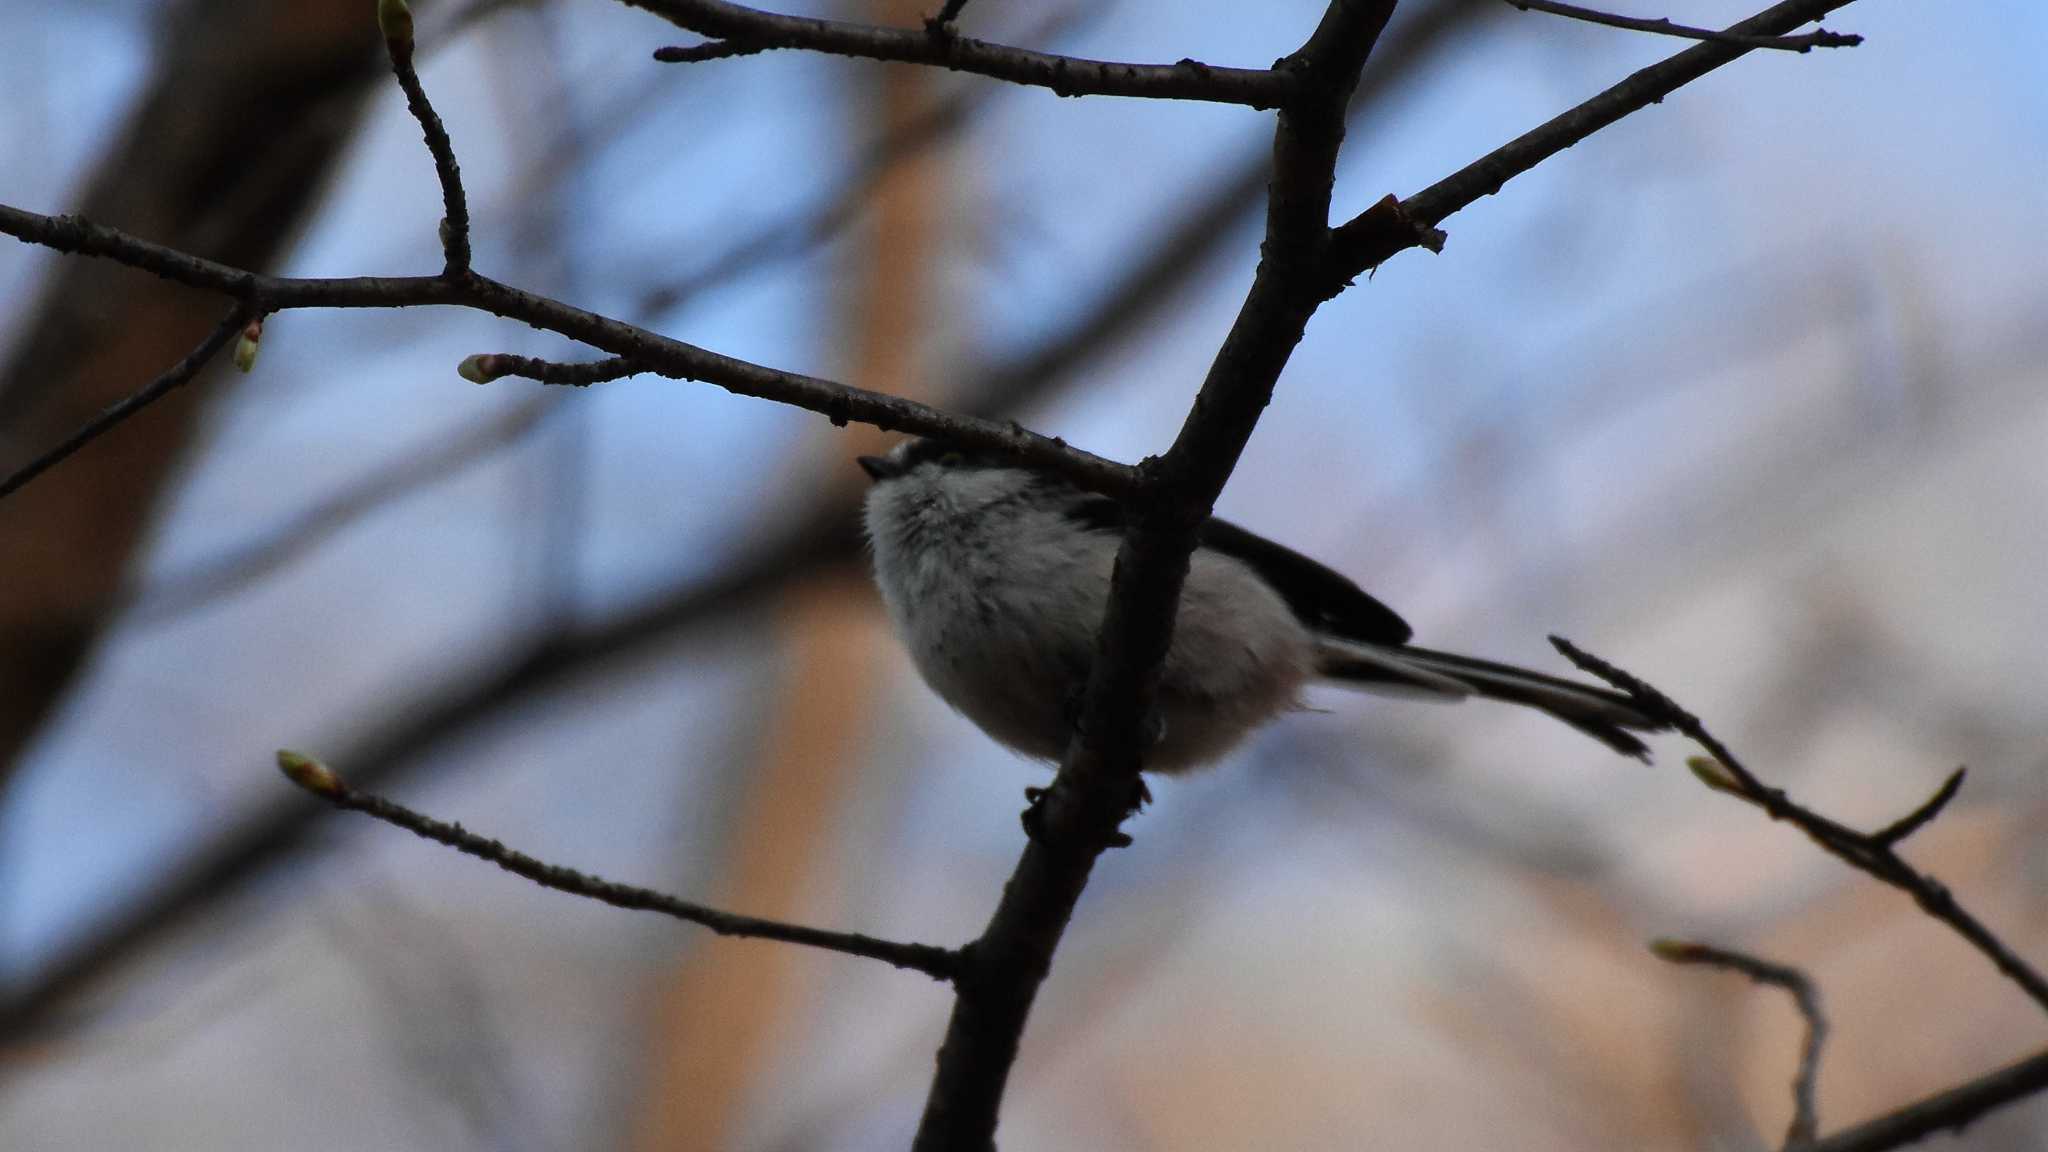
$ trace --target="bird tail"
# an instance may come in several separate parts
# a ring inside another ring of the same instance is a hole
[[[1318,640],[1318,672],[1325,678],[1360,690],[1456,701],[1472,695],[1528,706],[1547,713],[1621,753],[1648,761],[1648,747],[1630,731],[1654,731],[1668,726],[1643,715],[1624,693],[1507,665],[1410,646],[1383,645],[1326,637]]]

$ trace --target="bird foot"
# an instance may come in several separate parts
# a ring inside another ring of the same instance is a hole
[[[1028,806],[1020,815],[1020,821],[1027,837],[1034,841],[1042,840],[1044,831],[1044,804],[1052,788],[1028,787],[1024,790]],[[1134,781],[1134,788],[1125,808],[1124,818],[1135,815],[1153,800],[1147,783],[1140,777]],[[1106,846],[1110,848],[1129,847],[1133,842],[1130,835],[1119,830],[1113,834]]]

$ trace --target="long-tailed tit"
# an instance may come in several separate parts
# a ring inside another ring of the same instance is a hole
[[[889,615],[927,684],[994,739],[1026,755],[1057,761],[1069,743],[1092,662],[1123,526],[1120,503],[1047,474],[936,440],[904,441],[885,456],[858,459],[874,482],[864,505],[877,582]],[[1192,557],[1156,697],[1157,739],[1142,761],[1145,770],[1175,774],[1219,757],[1259,725],[1298,705],[1303,686],[1318,679],[1366,690],[1454,700],[1473,695],[1524,705],[1548,713],[1626,755],[1644,756],[1646,746],[1629,731],[1659,728],[1618,693],[1523,669],[1411,646],[1411,629],[1396,613],[1329,568],[1230,523],[1211,518]]]

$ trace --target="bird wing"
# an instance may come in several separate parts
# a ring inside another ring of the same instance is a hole
[[[1248,566],[1278,593],[1298,619],[1317,633],[1373,644],[1402,645],[1410,639],[1413,630],[1397,613],[1370,595],[1344,575],[1293,550],[1220,518],[1210,517],[1199,534],[1200,547],[1231,557]],[[1068,517],[1095,530],[1121,534],[1126,526],[1121,502],[1107,496],[1083,495],[1065,510]]]

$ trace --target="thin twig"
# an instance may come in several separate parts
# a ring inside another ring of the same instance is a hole
[[[855,422],[943,438],[1037,463],[1091,489],[1117,496],[1131,489],[1134,470],[1011,423],[960,415],[907,399],[739,360],[476,274],[453,279],[437,276],[325,278],[273,277],[233,267],[165,247],[74,216],[47,216],[0,204],[0,232],[60,251],[111,259],[173,281],[235,297],[265,312],[310,308],[392,308],[432,304],[462,306],[521,321],[646,365],[647,370],[670,378],[706,381],[736,394],[771,400],[823,414],[835,424]]]
[[[2048,1050],[1818,1140],[1789,1147],[1785,1152],[1888,1152],[1942,1132],[1957,1132],[1990,1112],[2048,1089]]]
[[[381,787],[431,763],[428,752],[461,731],[548,692],[579,672],[629,657],[706,622],[753,610],[798,580],[860,556],[856,507],[829,498],[759,551],[707,580],[689,579],[590,624],[519,637],[513,650],[446,680],[412,686],[413,708],[401,717],[381,715],[344,728],[356,734],[350,760]],[[1156,314],[1212,259],[1231,229],[1262,198],[1269,175],[1270,149],[1256,149],[1241,156],[1235,175],[1199,192],[1200,198],[1151,249],[1136,256],[1078,322],[1050,335],[1042,344],[972,375],[961,392],[966,410],[991,417],[1033,406]],[[0,1005],[0,1042],[26,1033],[51,1017],[76,991],[133,956],[179,924],[221,905],[303,846],[317,824],[301,806],[283,804],[225,830],[175,867],[167,867],[152,890],[106,919],[24,981]],[[1413,59],[1427,60],[1460,24],[1454,21],[1421,22],[1425,47]],[[1390,84],[1395,71],[1383,69],[1367,74],[1366,83]]]
[[[1905,862],[1894,850],[1896,842],[1852,829],[1790,800],[1783,791],[1763,784],[1699,719],[1643,680],[1554,636],[1551,643],[1573,664],[1628,694],[1639,710],[1670,725],[1709,753],[1713,760],[1695,765],[1694,770],[1709,786],[1757,805],[1773,819],[1793,824],[1825,851],[1858,870],[1908,894],[1924,912],[1954,930],[2044,1009],[2048,1009],[2048,980],[1963,907],[1940,881]],[[1954,794],[1946,782],[1936,796],[1885,830],[1886,834],[1906,824],[1908,833],[1922,824],[1947,803],[1942,793]],[[1953,787],[1960,788],[1960,780],[1952,774]]]
[[[447,130],[429,100],[415,70],[412,15],[404,0],[380,0],[377,12],[394,74],[404,92],[409,112],[420,125],[437,174],[445,209],[439,234],[444,253],[444,276],[455,279],[469,272],[471,264],[470,220],[459,168]]]
[[[1936,817],[1957,795],[1965,780],[1967,769],[1960,765],[1927,800],[1891,824],[1870,834],[1870,839],[1879,845],[1891,847],[1906,839]]]
[[[1862,43],[1864,37],[1821,29],[1811,33],[1788,35],[1754,35],[1682,25],[1665,18],[1630,17],[1553,0],[1503,0],[1521,11],[1536,11],[1615,28],[1690,39],[1750,49],[1771,49],[1805,53],[1814,48],[1852,47]]]
[[[1357,276],[1421,241],[1416,228],[1432,229],[1454,213],[1499,190],[1509,180],[1615,122],[1660,101],[1683,86],[1752,51],[1737,45],[1705,42],[1640,71],[1401,202],[1399,214],[1371,209],[1336,229],[1327,248],[1325,291],[1332,296]],[[1727,29],[1730,34],[1749,36],[1784,34],[1846,5],[1852,0],[1787,0]]]
[[[357,792],[321,761],[283,749],[276,755],[279,768],[293,784],[341,809],[360,812],[489,863],[538,885],[629,910],[651,911],[710,929],[719,935],[764,939],[798,944],[885,962],[902,969],[921,972],[943,982],[953,980],[960,959],[957,951],[930,945],[898,942],[727,912],[642,887],[620,884],[544,862],[464,829],[461,825],[437,820],[374,794]]]
[[[1299,89],[1298,77],[1275,69],[1251,69],[1211,66],[1187,59],[1170,65],[1111,62],[1041,52],[952,34],[934,35],[922,28],[903,29],[769,12],[722,0],[623,0],[708,39],[750,45],[761,49],[792,48],[848,57],[929,65],[1047,89],[1063,96],[1102,95],[1231,103],[1258,108],[1274,108],[1290,100]]]
[[[101,412],[59,444],[0,479],[0,498],[4,498],[166,395],[190,381],[261,313],[254,307],[245,303],[236,305],[192,351],[138,391]]]
[[[484,384],[503,377],[525,378],[546,384],[582,387],[624,378],[650,371],[645,365],[625,357],[616,357],[584,362],[561,362],[507,353],[491,353],[468,356],[458,365],[458,374],[473,383]]]
[[[1803,971],[1739,952],[1690,941],[1663,939],[1651,943],[1652,954],[1674,964],[1702,964],[1738,972],[1756,982],[1782,988],[1791,996],[1805,1024],[1805,1035],[1793,1084],[1794,1113],[1788,1128],[1785,1144],[1789,1147],[1812,1141],[1818,1132],[1817,1081],[1827,1027],[1817,987]]]
[[[938,36],[953,35],[953,25],[970,0],[946,0],[938,12],[925,20],[925,28],[928,34]]]
[[[653,51],[653,60],[663,63],[696,63],[749,56],[769,50],[775,46],[727,40],[713,40],[702,44],[686,46],[665,46]]]

